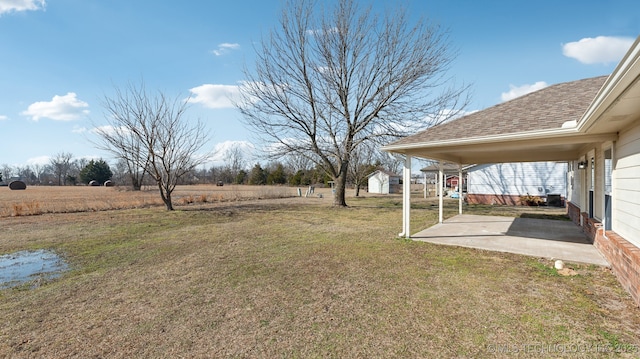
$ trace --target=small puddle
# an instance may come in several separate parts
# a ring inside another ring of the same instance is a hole
[[[42,280],[49,280],[59,277],[65,271],[69,269],[68,265],[59,255],[52,251],[43,249],[32,251],[21,251],[3,255],[0,255],[0,289],[4,289],[17,286],[31,281]]]

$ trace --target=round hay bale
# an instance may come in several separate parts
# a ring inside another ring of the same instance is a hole
[[[109,187],[110,187],[114,186],[114,183],[110,180],[108,180],[104,182],[104,186]]]
[[[89,186],[100,186],[100,185],[97,181],[93,180],[92,179],[89,183]]]
[[[12,190],[25,190],[26,188],[26,184],[22,181],[16,180],[9,183],[9,188]]]

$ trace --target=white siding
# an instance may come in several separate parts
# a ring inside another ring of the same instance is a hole
[[[604,170],[604,151],[600,145],[595,152],[595,178],[594,189],[595,193],[594,198],[594,217],[602,221],[604,218],[604,191],[605,187],[604,178],[605,177]]]
[[[582,208],[581,197],[582,185],[583,177],[586,171],[578,168],[578,161],[573,161],[573,171],[568,172],[568,195],[567,199],[578,207]]]
[[[477,166],[469,170],[468,177],[468,193],[475,194],[520,195],[529,195],[544,196],[548,194],[559,194],[566,197],[567,193],[566,186],[567,163],[545,162],[526,162],[524,163],[510,163],[494,164]]]
[[[380,171],[375,171],[368,179],[368,192],[373,193],[388,194],[392,192],[392,186],[400,183],[400,176],[390,176],[390,175]]]
[[[627,240],[633,243],[637,246],[640,246],[640,124],[621,133],[614,152],[613,189],[613,200],[612,229]]]

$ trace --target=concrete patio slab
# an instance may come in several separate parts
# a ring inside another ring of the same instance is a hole
[[[441,244],[475,248],[493,251],[506,252],[545,258],[554,260],[559,259],[568,262],[592,264],[603,266],[610,266],[604,258],[590,242],[578,226],[568,221],[549,220],[528,218],[515,218],[495,216],[486,216],[462,214],[458,215],[417,233],[410,237],[414,240]]]

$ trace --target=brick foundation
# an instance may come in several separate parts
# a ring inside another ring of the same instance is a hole
[[[580,208],[568,201],[567,208],[568,215],[575,224],[582,227],[583,231],[611,266],[612,271],[625,290],[630,293],[634,301],[640,306],[640,249],[612,231],[605,231],[601,222],[593,218],[589,218],[588,213],[580,211]]]
[[[573,222],[575,224],[581,227],[581,223],[580,208],[568,201],[567,206],[567,213],[569,217]]]
[[[472,194],[466,193],[466,199],[467,203],[472,204],[479,204],[502,205],[526,205],[521,202],[521,195],[504,195],[482,194]],[[560,206],[564,206],[565,199],[562,196],[560,199]],[[541,199],[546,199],[546,196],[540,196]]]
[[[470,194],[468,193],[466,197],[469,204],[480,204],[503,205],[520,205],[520,196],[502,195],[496,195],[474,194]]]
[[[611,265],[612,271],[625,290],[630,293],[636,304],[640,305],[640,249],[612,231],[606,231],[606,237],[604,229],[599,228],[596,232],[594,245]]]
[[[580,214],[582,218],[582,227],[583,231],[588,237],[592,243],[594,243],[599,230],[600,231],[604,228],[601,222],[594,218],[589,218],[588,213],[583,212]]]

